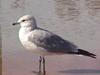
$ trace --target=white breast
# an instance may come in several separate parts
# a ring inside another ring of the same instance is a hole
[[[24,29],[20,29],[19,33],[19,37],[22,44],[26,49],[33,52],[34,54],[45,55],[52,54],[48,52],[43,48],[39,47],[37,47],[37,45],[32,42],[28,40],[28,38],[29,34],[28,36],[29,32],[25,32],[25,30]]]
[[[19,38],[24,47],[28,49],[29,50],[38,48],[37,47],[34,43],[33,43],[29,41],[28,40],[28,33],[30,32],[26,32],[25,29],[21,28],[19,32]]]

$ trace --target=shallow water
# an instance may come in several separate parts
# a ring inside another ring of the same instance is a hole
[[[2,0],[1,3],[1,7],[0,9],[2,10],[0,16],[1,17],[0,19],[2,30],[2,49],[3,55],[2,53],[3,61],[3,75],[37,75],[38,67],[38,63],[39,57],[34,55],[34,54],[24,49],[21,44],[18,37],[18,31],[20,27],[21,26],[12,26],[12,23],[16,21],[19,17],[24,15],[25,14],[29,14],[34,15],[37,21],[38,26],[39,26],[46,29],[51,31],[61,36],[67,40],[70,40],[80,47],[97,55],[97,59],[96,60],[91,58],[85,57],[73,56],[69,55],[53,56],[46,56],[46,71],[47,71],[46,75],[78,75],[76,74],[83,75],[81,74],[88,75],[100,75],[100,53],[99,55],[100,43],[100,20],[100,1],[98,0],[42,0],[44,1],[40,0],[9,0],[11,1],[6,0]]]

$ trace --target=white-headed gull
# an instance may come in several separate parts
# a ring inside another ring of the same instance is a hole
[[[32,51],[33,55],[34,54],[40,55],[40,59],[39,64],[40,62],[39,68],[39,72],[41,72],[41,61],[43,61],[43,72],[45,75],[45,61],[44,56],[47,55],[62,54],[72,54],[79,55],[88,56],[94,58],[96,58],[96,55],[82,49],[80,49],[74,44],[69,41],[64,39],[57,35],[49,31],[38,27],[36,23],[36,21],[34,17],[30,15],[26,15],[22,17],[15,23],[12,24],[14,25],[18,25],[19,23],[21,27],[19,31],[19,38],[22,44],[27,50]]]

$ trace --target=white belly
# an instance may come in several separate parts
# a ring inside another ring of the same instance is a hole
[[[43,55],[41,56],[47,55],[51,55],[53,53],[48,53],[50,52],[46,51],[46,49],[39,47],[37,47],[34,43],[30,42],[29,41],[24,39],[24,41],[22,38],[21,42],[22,44],[26,49],[27,50],[32,51],[34,53],[32,54],[39,55]]]

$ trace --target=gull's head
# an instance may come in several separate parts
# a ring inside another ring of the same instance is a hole
[[[24,16],[23,16],[20,18],[19,19],[16,23],[13,23],[13,25],[17,25],[20,24],[22,28],[23,27],[31,27],[29,26],[34,27],[38,27],[36,25],[36,21],[34,17],[30,15],[26,15]]]

